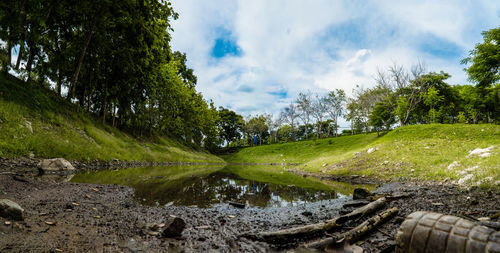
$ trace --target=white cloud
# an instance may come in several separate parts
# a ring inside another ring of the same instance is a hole
[[[262,0],[244,1],[217,0],[213,1],[191,0],[173,1],[174,8],[180,15],[179,20],[173,22],[174,30],[172,44],[173,49],[187,53],[189,66],[193,68],[198,78],[197,89],[218,105],[228,107],[242,114],[269,113],[277,114],[286,105],[294,99],[299,92],[309,89],[318,92],[336,88],[343,89],[349,94],[354,86],[358,84],[368,87],[374,85],[373,76],[377,68],[389,66],[394,62],[408,66],[420,60],[425,62],[431,71],[446,71],[454,76],[448,81],[453,84],[466,82],[466,76],[459,62],[474,45],[482,40],[479,32],[495,27],[499,22],[500,4],[485,0],[474,2],[438,1],[388,1],[367,2],[318,0],[312,1],[282,0],[268,1]],[[241,49],[242,55],[214,59],[211,55],[215,40],[220,34],[221,29],[231,32],[231,37]],[[430,37],[457,48],[452,53],[461,55],[443,56],[422,46]]]

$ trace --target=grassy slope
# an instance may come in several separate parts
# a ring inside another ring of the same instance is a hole
[[[140,141],[114,128],[97,123],[84,113],[76,113],[75,107],[50,91],[40,88],[31,87],[27,84],[13,77],[0,75],[0,156],[9,157],[27,156],[32,152],[38,157],[63,157],[68,159],[85,160],[109,160],[113,159],[128,160],[202,162],[221,162],[222,160],[205,152],[201,152],[190,149],[177,142],[167,138],[159,138],[154,142]]]
[[[244,149],[233,155],[224,158],[229,162],[300,162],[302,169],[312,171],[321,171],[327,173],[349,175],[347,174],[367,175],[384,179],[405,178],[433,180],[443,180],[448,178],[452,180],[458,180],[468,174],[474,175],[472,179],[467,182],[473,184],[480,182],[485,185],[491,185],[496,181],[500,180],[500,125],[466,125],[462,124],[446,125],[426,125],[408,126],[394,130],[382,137],[378,138],[374,134],[349,136],[322,140],[317,142],[309,141],[264,146]],[[470,151],[479,148],[493,147],[489,157],[482,158],[477,156],[467,157]],[[459,164],[450,170],[448,166],[455,161]],[[371,153],[366,152],[370,147],[377,150]]]
[[[367,135],[358,135],[335,138],[323,139],[314,141],[314,140],[296,142],[261,146],[243,149],[237,153],[222,157],[228,162],[238,162],[273,163],[307,163],[311,167],[319,167],[327,161],[330,162],[343,160],[351,155],[355,152],[360,151],[367,145],[377,139],[377,134],[371,134]]]

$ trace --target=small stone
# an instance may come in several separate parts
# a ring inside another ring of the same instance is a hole
[[[305,216],[309,217],[313,215],[312,212],[306,211],[305,211],[301,213],[304,217]]]
[[[160,226],[156,224],[153,224],[149,226],[149,229],[153,231],[155,231],[159,229],[160,227]]]
[[[0,199],[0,216],[6,218],[11,218],[15,220],[23,220],[23,215],[24,209],[18,204],[8,199]]]
[[[66,202],[65,208],[68,209],[73,209],[74,207],[74,206],[73,202],[68,202],[67,204]]]
[[[488,221],[492,220],[488,217],[481,217],[476,219],[479,221]]]
[[[375,149],[373,148],[369,148],[367,151],[368,155],[369,154],[375,151]]]
[[[74,171],[75,169],[70,162],[62,158],[56,158],[52,159],[45,159],[41,161],[37,165],[41,174],[52,171]]]
[[[170,217],[165,224],[165,228],[163,229],[162,234],[165,237],[176,237],[181,236],[184,229],[186,225],[185,221],[181,218],[177,217],[174,217],[176,218]]]
[[[9,221],[5,221],[5,223],[3,223],[7,226],[10,226],[11,224],[11,222]]]

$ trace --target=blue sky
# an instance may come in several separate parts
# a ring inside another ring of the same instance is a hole
[[[476,44],[482,41],[481,32],[496,27],[500,24],[500,1],[487,0],[469,1],[402,1],[382,0],[378,1],[290,0],[210,0],[173,0],[174,9],[179,13],[179,19],[173,22],[172,48],[187,53],[188,63],[198,77],[197,90],[202,92],[206,99],[212,99],[217,106],[224,106],[244,115],[266,113],[278,114],[280,110],[294,100],[299,92],[309,90],[322,94],[332,89],[343,89],[350,95],[354,86],[371,87],[375,85],[373,77],[378,68],[384,69],[396,62],[409,68],[418,61],[424,62],[429,71],[445,71],[453,76],[447,81],[451,84],[463,84],[468,82],[460,62]]]

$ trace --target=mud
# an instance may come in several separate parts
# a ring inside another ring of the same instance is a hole
[[[10,225],[5,225],[8,219],[0,218],[0,252],[177,252],[262,252],[292,250],[307,240],[316,240],[321,238],[306,238],[283,245],[272,245],[251,240],[240,235],[287,228],[313,223],[332,218],[347,210],[342,208],[342,204],[351,199],[347,197],[323,201],[292,207],[282,207],[264,208],[248,207],[244,209],[236,208],[226,204],[219,204],[209,208],[166,206],[150,207],[141,205],[134,200],[133,189],[116,185],[99,185],[59,182],[55,179],[39,179],[35,175],[36,168],[19,163],[10,167],[0,162],[0,198],[10,199],[21,205],[25,210],[23,222],[10,221]],[[499,212],[500,194],[499,190],[469,189],[460,189],[451,185],[441,185],[433,183],[396,182],[383,185],[376,192],[380,194],[409,195],[409,197],[393,201],[388,206],[397,206],[401,210],[397,216],[366,237],[358,244],[367,252],[391,251],[397,229],[405,216],[414,211],[423,210],[451,214],[471,219],[490,216]],[[183,218],[187,224],[180,238],[165,238],[150,229],[151,225],[163,223],[172,215]],[[346,225],[353,228],[358,222]]]

